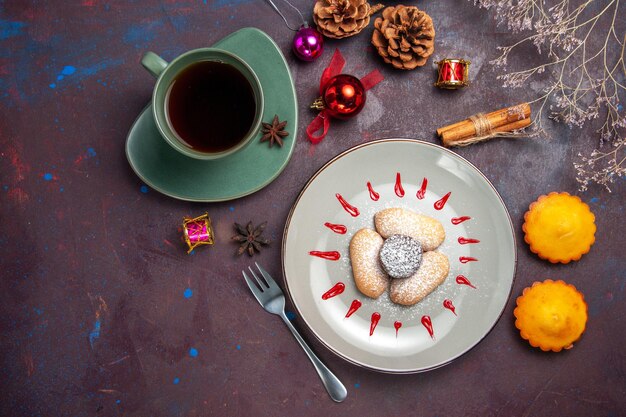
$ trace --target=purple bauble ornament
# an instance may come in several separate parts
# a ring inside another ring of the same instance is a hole
[[[295,55],[300,59],[304,61],[313,61],[321,55],[323,51],[323,37],[316,29],[303,25],[296,33],[293,39],[292,48]]]

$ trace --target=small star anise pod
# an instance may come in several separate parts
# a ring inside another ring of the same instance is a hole
[[[262,142],[269,141],[269,146],[272,147],[275,141],[281,148],[283,146],[283,142],[282,138],[286,137],[289,133],[284,130],[287,124],[287,121],[279,122],[279,119],[277,115],[275,115],[271,124],[269,123],[262,122],[263,127],[262,130],[263,135],[260,141]]]
[[[246,250],[249,256],[253,256],[255,251],[260,253],[261,249],[261,245],[269,245],[270,240],[263,237],[262,233],[268,223],[266,222],[261,223],[258,227],[254,228],[251,221],[244,227],[237,223],[233,223],[237,232],[231,239],[238,242],[241,245],[237,252],[237,255],[242,255]]]

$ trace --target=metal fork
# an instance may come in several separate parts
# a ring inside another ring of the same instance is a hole
[[[255,261],[255,264],[263,278],[262,280],[249,266],[248,269],[258,284],[256,284],[249,278],[244,270],[242,273],[247,284],[253,294],[257,300],[266,311],[280,316],[309,358],[322,381],[325,388],[332,399],[337,402],[341,402],[347,397],[347,391],[345,387],[341,382],[321,361],[310,348],[285,314],[285,298],[283,292],[273,278],[259,265]]]

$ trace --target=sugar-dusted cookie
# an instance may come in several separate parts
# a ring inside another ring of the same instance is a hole
[[[406,209],[400,208],[390,208],[379,211],[375,216],[375,224],[376,230],[383,238],[387,238],[393,235],[402,235],[409,236],[419,241],[424,251],[431,251],[435,249],[442,243],[445,238],[445,232],[442,224],[437,220],[427,216],[421,215]]]
[[[385,239],[379,254],[379,257],[382,268],[387,273],[390,278],[400,279],[412,276],[418,269],[421,261],[422,251],[422,247],[418,241],[408,236],[400,235],[394,235]]]
[[[429,294],[445,280],[449,272],[449,262],[447,256],[438,252],[429,251],[423,253],[420,267],[411,277],[404,279],[393,279],[390,288],[390,297],[392,301],[398,304],[410,306],[415,304],[420,301]]]
[[[389,279],[383,270],[379,262],[379,252],[383,244],[383,238],[373,230],[365,228],[356,232],[351,240],[349,249],[353,275],[357,288],[365,295],[372,298],[378,298],[388,287]]]

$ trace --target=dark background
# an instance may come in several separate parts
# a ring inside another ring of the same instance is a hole
[[[587,155],[597,144],[596,125],[572,129],[544,120],[552,139],[497,140],[456,151],[480,168],[500,192],[510,212],[517,234],[518,268],[512,296],[497,326],[481,344],[448,366],[423,374],[398,376],[373,373],[343,361],[321,346],[307,330],[303,335],[350,391],[343,404],[332,403],[305,356],[278,318],[265,313],[251,297],[239,274],[252,260],[234,255],[237,246],[230,242],[233,222],[267,222],[272,245],[255,258],[279,278],[282,229],[292,202],[311,175],[333,156],[354,145],[383,137],[413,137],[437,143],[434,129],[481,111],[489,111],[536,97],[542,83],[514,91],[502,88],[488,62],[497,55],[496,46],[515,39],[496,26],[490,14],[462,0],[417,1],[434,19],[436,30],[436,51],[426,68],[400,73],[383,64],[369,44],[372,25],[355,38],[327,42],[325,54],[314,63],[299,62],[289,51],[292,34],[266,1],[255,0],[109,2],[100,0],[69,1],[0,1],[0,208],[1,292],[0,323],[1,415],[10,416],[158,416],[392,415],[455,416],[617,416],[626,414],[624,303],[624,181],[618,180],[610,194],[598,186],[579,194],[572,163],[579,151]],[[225,203],[205,204],[181,202],[164,196],[144,185],[133,173],[124,156],[127,130],[150,99],[154,79],[138,64],[143,52],[153,50],[168,60],[189,49],[208,46],[239,28],[256,26],[274,38],[287,57],[298,91],[300,119],[295,152],[289,166],[271,185],[251,196]],[[564,279],[584,292],[590,314],[585,334],[572,350],[556,354],[537,351],[520,338],[513,324],[514,299],[534,280]],[[596,215],[596,243],[582,261],[553,266],[530,253],[521,233],[522,217],[530,202],[549,191],[565,191],[580,195]],[[314,115],[307,106],[315,97],[319,76],[337,46],[348,60],[344,71],[361,77],[377,67],[387,79],[369,92],[366,108],[356,119],[334,124],[326,141],[312,148],[303,131]],[[187,255],[179,240],[181,217],[209,211],[218,237],[215,245]],[[441,91],[432,86],[436,73],[431,63],[446,56],[470,59],[473,85],[459,92]],[[314,3],[296,0],[295,4],[309,17]],[[284,3],[278,2],[294,23],[298,19]],[[68,65],[76,68],[72,74],[61,74]],[[188,287],[194,292],[189,299],[183,294]],[[538,59],[529,48],[528,60]]]

